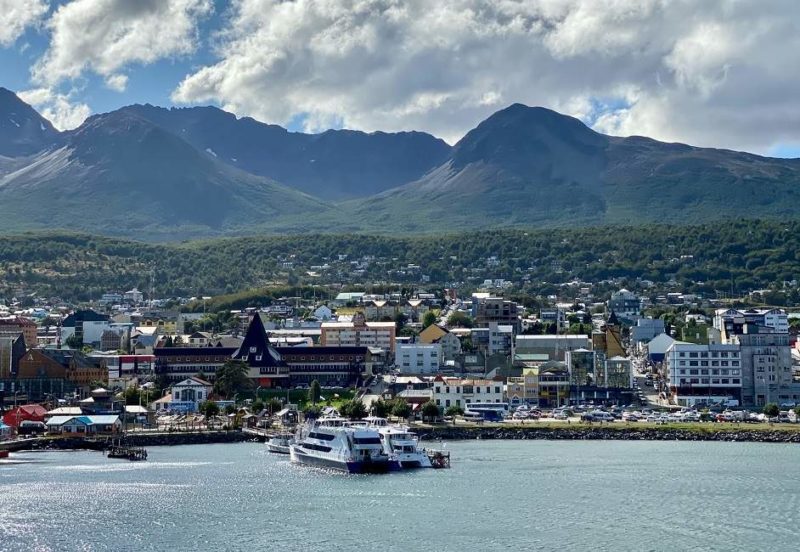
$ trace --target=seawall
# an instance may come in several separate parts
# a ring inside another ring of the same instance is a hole
[[[662,441],[714,441],[737,442],[790,443],[800,443],[800,430],[748,429],[744,426],[735,429],[700,426],[696,428],[670,428],[650,427],[646,428],[602,426],[510,427],[486,427],[427,426],[414,428],[421,440],[468,440],[472,439],[541,440],[639,440]]]
[[[123,440],[124,445],[134,447],[163,446],[226,443],[233,443],[246,441],[254,439],[240,431],[212,431],[208,432],[175,432],[153,433],[134,433],[126,434]],[[62,450],[71,449],[102,450],[106,447],[107,439],[117,440],[119,436],[112,436],[82,437],[72,436],[60,437],[44,437],[36,439],[27,439],[23,441],[10,441],[6,443],[0,443],[0,448],[5,448],[11,451],[28,450],[57,449]]]

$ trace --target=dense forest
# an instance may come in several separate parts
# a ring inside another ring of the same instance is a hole
[[[135,286],[149,291],[152,276],[157,297],[233,294],[252,288],[308,285],[322,293],[332,285],[389,284],[416,286],[451,285],[473,287],[487,278],[511,280],[519,288],[537,289],[575,280],[596,283],[611,279],[649,280],[658,284],[670,283],[679,290],[716,295],[738,295],[764,288],[789,289],[795,304],[794,280],[800,279],[800,222],[739,221],[693,226],[604,227],[554,230],[504,230],[419,237],[397,237],[358,235],[264,236],[166,244],[151,244],[78,234],[32,233],[0,237],[0,299],[24,292],[71,300],[97,299],[105,291],[124,291]]]

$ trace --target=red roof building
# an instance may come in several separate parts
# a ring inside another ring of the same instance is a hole
[[[12,409],[3,415],[3,421],[7,426],[16,427],[22,422],[27,420],[39,422],[44,422],[47,411],[45,408],[37,404],[31,404],[29,405],[23,405]]]

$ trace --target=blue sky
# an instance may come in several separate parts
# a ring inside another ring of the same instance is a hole
[[[578,117],[598,131],[616,135],[639,135],[702,146],[729,148],[782,157],[800,157],[800,79],[794,54],[800,47],[800,33],[793,21],[800,20],[800,3],[783,0],[768,4],[711,2],[664,5],[653,0],[602,2],[595,0],[530,1],[521,5],[497,0],[406,0],[399,5],[392,0],[284,0],[20,0],[16,13],[0,11],[0,85],[16,91],[62,129],[77,126],[86,116],[138,102],[159,105],[217,105],[239,115],[310,132],[344,127],[370,131],[424,130],[452,143],[492,113],[516,102],[547,107]]]

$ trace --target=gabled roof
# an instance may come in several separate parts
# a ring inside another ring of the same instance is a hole
[[[250,367],[267,367],[282,366],[285,364],[276,349],[270,345],[263,323],[259,315],[255,315],[251,320],[246,333],[242,342],[238,349],[232,354],[232,358],[245,361]]]

